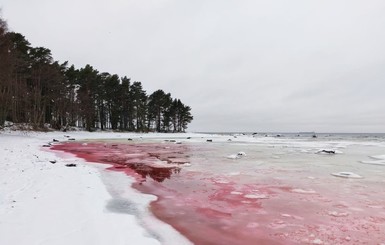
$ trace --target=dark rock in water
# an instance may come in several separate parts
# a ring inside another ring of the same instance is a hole
[[[333,150],[322,150],[319,152],[331,154],[333,154],[337,153]]]
[[[128,141],[132,141],[132,139],[130,138],[128,138]]]
[[[73,163],[69,164],[64,165],[67,167],[76,167],[77,165]]]
[[[187,139],[191,139],[191,137],[187,137]]]
[[[257,135],[259,133],[254,133],[251,135]]]
[[[64,137],[69,138],[71,136],[67,135],[64,135]]]
[[[53,164],[54,164],[58,161],[54,160],[50,160],[49,162]]]
[[[53,139],[53,142],[59,142],[59,140],[55,139]]]
[[[42,145],[42,147],[51,147],[51,145],[49,144],[46,144]]]
[[[169,142],[171,142],[175,143],[177,141],[175,140],[169,140]]]
[[[75,141],[75,139],[74,138],[70,138],[67,140],[71,141]]]
[[[211,139],[207,139],[206,142],[213,142],[213,140]]]
[[[315,135],[312,135],[312,138],[317,138],[317,135],[313,134]]]

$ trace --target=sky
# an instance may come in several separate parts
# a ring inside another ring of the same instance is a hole
[[[305,131],[326,132],[385,132],[385,1],[381,0],[241,0],[107,0],[1,0],[2,17],[6,19],[11,30],[22,33],[35,47],[42,46],[51,49],[54,59],[68,62],[79,68],[89,64],[101,72],[108,72],[130,77],[134,81],[141,81],[148,95],[158,89],[162,89],[192,108],[194,119],[187,130],[198,132],[301,132]]]

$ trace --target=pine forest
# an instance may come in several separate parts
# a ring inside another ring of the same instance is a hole
[[[5,20],[0,17],[0,128],[7,121],[31,125],[36,129],[43,129],[49,127],[59,130],[64,130],[74,127],[84,128],[89,131],[100,130],[116,130],[142,132],[184,132],[193,118],[191,114],[191,108],[160,89],[147,96],[141,82],[133,81],[126,76],[122,77],[106,72],[100,72],[89,65],[79,69],[69,65],[68,62],[60,63],[53,58],[50,49],[42,47],[33,47],[22,34],[9,31]]]

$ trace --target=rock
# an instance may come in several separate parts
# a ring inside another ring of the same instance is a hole
[[[75,141],[75,138],[70,138],[67,140],[71,141]]]
[[[53,139],[53,142],[59,142],[59,140],[55,139]]]
[[[45,144],[41,146],[43,147],[51,147],[51,144],[47,143],[49,144]]]
[[[315,153],[321,153],[332,154],[336,154],[336,151],[334,150],[328,150],[322,149],[324,150],[320,150]]]
[[[128,138],[128,141],[132,141],[132,139],[130,138]]]
[[[77,165],[72,163],[71,164],[67,164],[64,166],[69,167],[76,167]]]
[[[50,160],[49,162],[53,164],[54,164],[58,161],[54,160]]]
[[[213,142],[213,140],[211,139],[207,139],[206,142]]]

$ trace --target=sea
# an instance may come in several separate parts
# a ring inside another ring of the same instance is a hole
[[[54,149],[70,152],[88,161],[109,164],[108,171],[123,172],[134,181],[131,187],[142,193],[155,196],[156,200],[152,201],[148,208],[152,216],[172,227],[194,244],[385,244],[385,196],[383,192],[385,184],[385,134],[316,133],[312,132],[292,133],[210,133],[140,138],[131,140],[95,140],[57,145]]]

